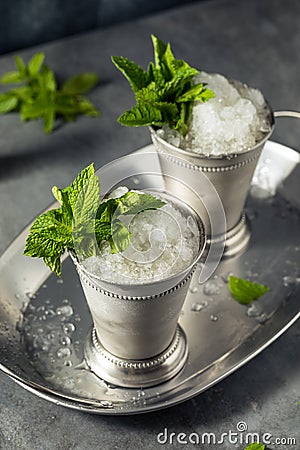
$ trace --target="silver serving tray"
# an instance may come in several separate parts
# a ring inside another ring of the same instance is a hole
[[[153,388],[141,389],[127,389],[109,385],[88,371],[83,361],[83,343],[92,324],[76,272],[70,260],[66,259],[63,265],[63,280],[58,280],[40,260],[24,257],[22,253],[29,226],[25,229],[0,258],[0,369],[24,388],[41,397],[60,405],[92,413],[103,414],[128,414],[148,412],[177,404],[202,392],[232,373],[254,357],[274,341],[299,318],[300,264],[300,189],[299,185],[300,165],[300,154],[282,145],[268,141],[259,162],[247,204],[247,211],[252,230],[250,247],[243,255],[222,262],[209,280],[203,284],[198,283],[201,266],[193,277],[190,290],[179,321],[187,335],[189,350],[188,362],[183,370],[174,378]],[[232,299],[228,291],[227,280],[229,273],[268,285],[272,289],[250,308],[239,304]],[[151,151],[154,147],[148,146],[142,150]],[[140,182],[135,178],[132,183]]]

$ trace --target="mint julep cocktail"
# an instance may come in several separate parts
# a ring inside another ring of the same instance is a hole
[[[100,182],[94,171],[94,167],[92,163],[80,173],[70,186],[59,190],[55,185],[51,190],[60,204],[59,208],[50,210],[39,216],[34,222],[27,238],[24,255],[43,258],[45,262],[57,275],[61,275],[61,257],[66,250],[72,253],[85,269],[107,282],[131,284],[157,280],[171,276],[183,270],[197,258],[199,251],[199,226],[194,212],[183,205],[180,201],[162,194],[151,192],[130,191],[125,187],[120,187],[113,191],[108,197],[101,200],[100,193]]]

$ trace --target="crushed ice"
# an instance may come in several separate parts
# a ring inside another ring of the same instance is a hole
[[[154,281],[170,276],[183,270],[194,260],[198,253],[199,233],[198,227],[194,219],[190,215],[185,217],[175,204],[170,202],[158,210],[144,211],[134,216],[129,225],[131,236],[130,244],[123,253],[112,254],[108,242],[103,243],[99,256],[93,256],[87,259],[82,263],[87,270],[107,281],[127,284],[142,283]]]
[[[215,156],[235,154],[253,148],[271,129],[269,114],[269,109],[260,91],[247,86],[241,83],[234,85],[222,75],[202,72],[195,77],[195,82],[204,82],[215,92],[215,97],[204,103],[196,102],[193,108],[190,130],[184,138],[175,130],[171,130],[168,126],[164,126],[160,131],[159,135],[171,144],[199,154]]]

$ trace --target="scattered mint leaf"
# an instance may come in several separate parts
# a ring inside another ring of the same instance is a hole
[[[12,72],[7,72],[6,74],[2,76],[1,80],[0,80],[2,84],[16,84],[22,82],[24,78],[23,77],[20,73],[19,71],[10,71]]]
[[[21,76],[25,79],[26,75],[26,67],[23,60],[20,56],[16,56],[15,58],[15,62],[18,70]]]
[[[39,95],[47,97],[49,93],[55,92],[57,87],[55,78],[54,73],[47,65],[43,65],[41,69],[40,73],[37,74],[37,79],[39,83],[40,87],[40,91]]]
[[[61,206],[42,214],[33,223],[26,241],[24,252],[26,256],[43,258],[45,262],[57,275],[61,276],[61,257],[66,250],[76,251],[83,259],[96,254],[97,247],[101,247],[103,241],[109,241],[112,253],[122,252],[126,249],[130,241],[131,234],[129,230],[120,219],[121,215],[136,214],[148,209],[156,209],[162,207],[165,203],[149,194],[145,194],[134,192],[128,192],[121,197],[100,201],[100,189],[99,180],[94,171],[94,165],[92,163],[80,172],[71,185],[61,189],[53,185],[52,193]]]
[[[236,300],[240,303],[246,305],[250,304],[252,301],[256,300],[271,289],[262,284],[260,284],[247,280],[233,276],[230,276],[228,280],[228,286],[231,293]]]
[[[76,75],[67,80],[62,86],[61,90],[65,93],[77,95],[84,94],[88,92],[96,86],[99,80],[98,76],[93,73],[84,73],[82,74]]]
[[[118,120],[122,125],[129,126],[153,126],[160,127],[164,124],[168,124],[172,128],[177,129],[183,136],[188,132],[192,106],[195,101],[205,102],[214,96],[213,92],[206,88],[205,83],[199,83],[195,85],[193,79],[199,72],[194,68],[190,67],[188,63],[182,60],[176,60],[172,52],[170,44],[166,44],[153,35],[151,35],[154,51],[154,62],[149,63],[147,71],[145,71],[138,65],[126,58],[122,57],[113,56],[112,61],[128,80],[135,95],[136,105],[130,110],[123,113]]]
[[[49,105],[48,109],[45,110],[44,115],[44,129],[47,134],[51,132],[53,128],[54,124],[55,116],[55,110],[54,105]]]
[[[266,448],[267,447],[263,444],[259,443],[253,443],[249,445],[243,450],[265,450]]]
[[[42,53],[36,53],[31,59],[28,64],[28,71],[30,76],[36,76],[40,70],[42,66],[44,59],[44,54]],[[16,60],[17,65],[19,70],[20,70],[20,64],[21,60],[19,59],[18,61]],[[22,66],[22,68],[21,71],[23,68]]]
[[[86,97],[82,96],[78,96],[77,99],[78,104],[77,102],[78,113],[79,113],[92,117],[97,117],[99,116],[99,112],[94,106]]]
[[[45,133],[51,133],[54,127],[55,121],[57,117],[61,117],[66,121],[74,121],[78,115],[83,114],[91,117],[95,117],[99,116],[99,112],[89,100],[83,95],[94,87],[98,81],[98,76],[91,73],[85,73],[74,76],[65,82],[59,91],[54,73],[44,62],[45,56],[42,52],[34,55],[26,66],[22,58],[18,56],[15,57],[16,69],[3,75],[0,81],[3,84],[22,84],[5,93],[0,95],[0,113],[6,113],[12,111],[20,111],[22,121],[31,120],[42,119]]]
[[[18,100],[17,96],[13,93],[7,93],[3,94],[0,94],[0,114],[3,114],[13,110],[17,105],[18,104]]]

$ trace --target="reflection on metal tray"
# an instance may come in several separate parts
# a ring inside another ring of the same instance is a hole
[[[175,378],[152,388],[138,389],[127,389],[109,385],[88,371],[83,361],[83,344],[91,324],[91,318],[74,267],[68,258],[64,263],[62,280],[51,274],[42,261],[24,257],[22,253],[28,228],[12,243],[0,259],[0,369],[25,388],[43,398],[68,407],[99,414],[129,414],[146,412],[176,404],[205,390],[239,368],[265,348],[286,330],[299,316],[300,269],[299,265],[300,249],[300,205],[299,178],[300,158],[298,153],[279,144],[268,142],[261,157],[254,179],[247,205],[247,212],[252,230],[250,246],[245,254],[222,262],[212,277],[204,284],[198,284],[199,269],[194,275],[180,320],[188,338],[189,354],[187,365]],[[243,306],[234,301],[228,293],[227,278],[230,273],[271,286],[271,291],[250,307]],[[143,181],[136,178],[131,183],[143,185]]]

